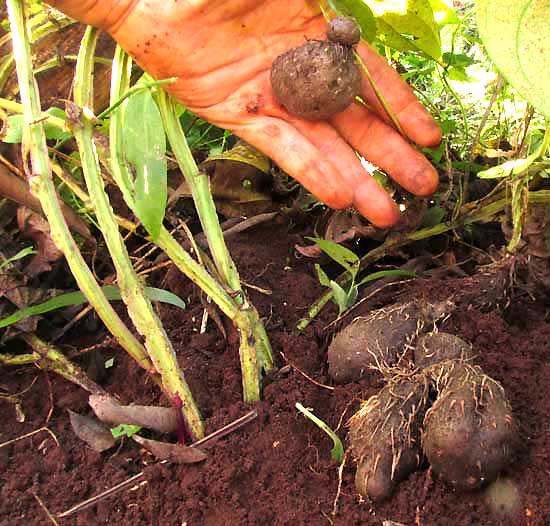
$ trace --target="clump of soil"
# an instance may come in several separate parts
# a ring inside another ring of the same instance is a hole
[[[329,41],[309,41],[299,47],[293,48],[276,58],[271,68],[271,81],[274,94],[280,103],[291,113],[304,119],[315,120],[327,119],[347,108],[361,91],[361,73],[354,56],[353,45],[359,41],[360,31],[356,23],[351,19],[336,19],[331,22],[328,31]]]

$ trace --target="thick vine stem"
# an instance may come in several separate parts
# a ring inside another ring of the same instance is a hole
[[[104,323],[117,340],[140,365],[147,370],[151,369],[152,365],[144,348],[123,323],[104,295],[82,256],[76,243],[72,237],[63,216],[53,183],[46,142],[38,90],[33,74],[30,46],[23,1],[19,0],[6,0],[12,34],[13,54],[15,58],[26,128],[24,146],[25,150],[30,152],[32,174],[29,178],[31,192],[39,199],[50,226],[52,239],[56,245],[63,253],[79,287]]]
[[[200,439],[204,434],[203,422],[183,374],[177,362],[175,352],[159,318],[156,314],[132,265],[122,237],[119,232],[114,214],[108,198],[100,172],[99,162],[93,140],[93,125],[86,111],[93,105],[93,58],[99,31],[89,26],[84,35],[78,56],[75,78],[74,99],[77,106],[83,110],[80,121],[75,124],[73,131],[79,148],[84,176],[90,197],[104,238],[116,270],[121,296],[128,309],[129,314],[137,330],[144,336],[146,349],[157,371],[161,376],[163,385],[171,399],[179,398],[182,402],[182,410],[189,429],[194,439]]]
[[[218,271],[231,291],[235,301],[245,318],[245,323],[237,326],[241,336],[240,351],[244,396],[245,400],[251,401],[259,399],[260,369],[268,371],[273,367],[271,349],[267,335],[257,312],[250,304],[241,288],[239,276],[225,243],[206,174],[200,173],[188,145],[180,123],[176,116],[174,102],[165,91],[160,91],[157,96],[157,101],[164,123],[166,132],[174,153],[186,180],[189,185],[210,250]],[[251,391],[253,385],[258,385]]]

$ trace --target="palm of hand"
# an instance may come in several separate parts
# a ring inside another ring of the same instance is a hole
[[[426,159],[380,117],[375,110],[380,106],[368,82],[363,82],[362,96],[374,109],[370,110],[356,103],[329,121],[309,122],[290,115],[273,97],[269,78],[271,65],[276,56],[310,38],[323,38],[326,24],[315,3],[308,0],[194,0],[164,1],[144,0],[120,2],[111,10],[108,2],[59,0],[59,6],[79,18],[103,27],[155,78],[178,77],[178,81],[167,89],[188,108],[203,118],[230,130],[260,149],[328,205],[338,208],[353,206],[378,226],[388,226],[398,219],[397,207],[364,169],[353,149],[385,170],[405,188],[419,195],[428,195],[436,188],[437,174]],[[440,139],[439,129],[391,67],[365,44],[357,49],[409,137],[422,146],[435,145]]]

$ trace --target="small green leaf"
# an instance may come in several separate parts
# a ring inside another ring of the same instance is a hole
[[[22,136],[24,124],[24,116],[18,114],[8,116],[6,120],[6,124],[1,137],[2,142],[13,144],[18,144],[22,142]]]
[[[314,423],[328,435],[332,439],[333,443],[333,447],[331,451],[331,455],[333,459],[339,463],[341,463],[343,459],[344,455],[344,450],[343,445],[340,439],[336,434],[326,423],[316,416],[308,409],[305,408],[301,403],[297,402],[295,406],[303,415]]]
[[[453,0],[429,0],[431,6],[434,14],[434,18],[437,24],[440,26],[448,24],[458,24],[460,21],[453,7]]]
[[[353,17],[361,29],[361,37],[368,42],[371,42],[375,39],[377,31],[376,21],[372,12],[368,5],[362,0],[329,0],[329,3],[334,11],[339,15]]]
[[[5,318],[0,320],[0,328],[11,325],[23,319],[31,316],[43,314],[60,308],[87,303],[85,296],[80,292],[65,293],[40,304],[34,305],[17,311]],[[145,287],[145,293],[151,301],[157,301],[169,304],[185,309],[185,302],[176,295],[166,290],[150,287]],[[103,286],[102,290],[106,297],[110,301],[121,299],[120,291],[118,287],[113,285]]]
[[[21,250],[13,256],[0,263],[0,269],[4,268],[7,265],[13,262],[23,258],[29,255],[37,253],[32,246],[25,248]]]
[[[137,433],[142,429],[141,426],[125,424],[120,424],[115,427],[111,429],[111,433],[114,438],[119,438],[123,436],[131,437]]]
[[[149,89],[139,91],[128,99],[124,112],[124,135],[123,148],[125,159],[131,164],[135,171],[135,179],[134,212],[154,240],[159,234],[165,211],[167,199],[167,181],[166,140],[161,116]]]
[[[331,280],[329,284],[332,291],[334,300],[339,308],[339,315],[343,314],[348,307],[348,293],[335,281]]]
[[[357,286],[386,277],[411,277],[413,278],[418,276],[414,272],[405,270],[396,269],[394,270],[390,270],[375,272],[368,275],[361,279]]]
[[[47,139],[62,141],[68,140],[73,134],[64,131],[56,126],[50,124],[47,119],[44,123],[44,129]],[[45,113],[61,119],[66,120],[66,113],[61,108],[53,107],[48,109]]]
[[[317,273],[320,284],[326,287],[330,287],[330,280],[319,264],[315,264],[315,268]]]
[[[322,251],[326,253],[329,257],[338,263],[347,270],[353,274],[354,269],[351,267],[358,264],[359,260],[358,256],[348,249],[337,243],[325,239],[308,237],[308,239],[316,243]]]
[[[550,70],[550,48],[548,44],[550,40],[550,0],[475,0],[478,27],[480,35],[489,55],[499,70],[511,85],[536,108],[550,118],[550,84],[545,74]]]
[[[6,120],[6,127],[3,132],[3,136],[1,140],[6,143],[17,144],[22,142],[22,136],[24,125],[24,116],[17,114],[15,115],[10,115]],[[47,139],[58,140],[68,140],[72,135],[49,123],[46,119],[44,122],[44,129]],[[67,118],[64,111],[56,107],[48,108],[45,113],[63,119]]]
[[[346,309],[349,308],[354,305],[357,299],[358,295],[358,286],[354,284],[349,290],[347,294],[346,307]]]
[[[436,206],[428,209],[424,215],[422,222],[422,227],[424,228],[428,227],[432,227],[441,223],[446,214],[446,212],[443,208]]]

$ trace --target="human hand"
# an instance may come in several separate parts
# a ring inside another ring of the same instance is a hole
[[[337,209],[352,206],[378,227],[389,227],[399,219],[398,207],[363,167],[355,151],[384,170],[405,189],[419,196],[429,196],[437,186],[438,174],[428,161],[382,117],[384,113],[368,81],[363,79],[361,97],[374,109],[370,110],[356,103],[327,121],[307,121],[291,115],[273,97],[270,80],[270,66],[277,56],[309,39],[324,39],[326,24],[314,0],[48,0],[50,4],[83,22],[106,30],[149,73],[157,79],[177,77],[178,81],[165,88],[191,111],[207,120],[231,131],[259,149],[329,206]],[[441,139],[440,129],[392,67],[366,44],[360,44],[357,50],[408,137],[420,146],[435,146]]]

